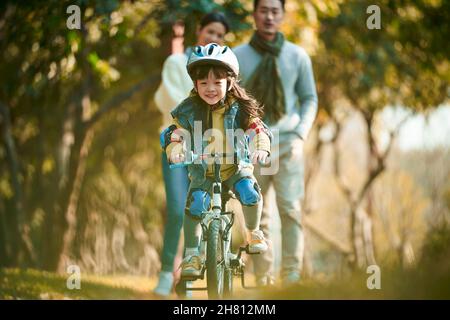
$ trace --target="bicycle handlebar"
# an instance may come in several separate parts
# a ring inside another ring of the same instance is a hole
[[[199,159],[203,160],[208,158],[221,159],[221,158],[234,157],[235,161],[239,156],[237,152],[231,153],[219,153],[201,154],[197,154],[192,151],[188,151],[184,154],[186,159],[182,162],[169,164],[169,168],[171,169],[183,167],[193,163],[197,160]],[[270,157],[271,156],[267,157],[265,164],[259,161],[257,162],[261,165],[266,165],[270,163]],[[248,160],[244,159],[240,159],[240,160],[245,162],[250,163]]]
[[[233,157],[236,159],[238,155],[237,152],[231,153],[219,153],[201,154],[197,154],[192,151],[188,151],[183,155],[185,155],[185,159],[183,162],[171,164],[168,166],[172,169],[173,168],[183,167],[190,164],[199,159],[203,160],[209,158],[220,159],[226,157]]]

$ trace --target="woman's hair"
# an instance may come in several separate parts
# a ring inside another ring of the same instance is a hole
[[[254,11],[256,11],[259,3],[259,0],[254,0],[253,5],[254,3]],[[281,3],[283,11],[285,10],[285,0],[279,0]]]
[[[200,22],[200,29],[204,29],[203,28],[211,23],[218,22],[223,24],[225,28],[226,33],[228,33],[230,29],[229,23],[227,19],[223,13],[219,12],[212,12],[210,13],[209,13],[204,16],[203,17]]]
[[[263,107],[258,101],[245,91],[238,83],[233,73],[226,68],[221,66],[211,65],[201,65],[192,69],[192,77],[195,87],[196,85],[196,81],[207,78],[210,71],[212,71],[215,77],[219,79],[227,78],[227,89],[231,84],[231,89],[227,92],[227,96],[235,98],[238,102],[241,109],[239,121],[243,130],[247,129],[249,125],[249,121],[251,117],[263,119],[262,118],[264,114]]]

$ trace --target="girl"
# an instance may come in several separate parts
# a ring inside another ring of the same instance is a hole
[[[163,246],[161,258],[161,262],[162,266],[157,287],[155,288],[154,293],[163,296],[169,296],[173,286],[174,278],[173,274],[174,268],[174,261],[177,253],[181,229],[183,224],[184,208],[187,196],[189,183],[188,174],[186,168],[169,169],[168,162],[165,153],[162,156],[162,169],[165,186],[167,207],[167,217],[165,225]],[[188,47],[185,53],[171,54],[164,63],[162,74],[162,81],[155,95],[155,101],[156,105],[163,115],[163,128],[169,126],[171,121],[170,112],[176,106],[187,97],[192,89],[192,82],[186,70],[186,65],[193,47]],[[229,24],[224,15],[218,12],[212,12],[205,15],[200,22],[196,32],[197,40],[196,45],[206,45],[213,42],[219,43],[223,43],[224,37],[229,30]]]
[[[173,123],[168,134],[169,138],[166,147],[167,156],[170,162],[177,163],[184,161],[183,145],[180,141],[180,136],[190,135],[194,142],[190,148],[197,153],[199,139],[204,153],[234,153],[237,146],[243,146],[244,150],[253,149],[246,162],[234,163],[233,159],[223,159],[220,172],[223,185],[234,191],[242,205],[247,229],[247,239],[250,252],[265,252],[268,246],[263,234],[259,229],[262,206],[262,200],[259,187],[253,173],[253,163],[265,161],[270,152],[270,134],[265,124],[261,121],[262,107],[238,85],[239,65],[236,57],[230,48],[226,46],[222,47],[215,43],[204,46],[196,46],[187,63],[188,72],[194,84],[191,95],[172,111]],[[199,254],[200,230],[200,222],[201,214],[209,209],[211,198],[211,188],[213,181],[213,165],[203,162],[188,165],[189,177],[191,181],[186,206],[186,215],[184,224],[185,246],[185,258],[182,263],[182,276],[200,276],[203,259]],[[235,134],[245,131],[246,135]]]

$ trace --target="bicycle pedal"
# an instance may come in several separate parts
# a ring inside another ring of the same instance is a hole
[[[230,261],[230,265],[232,268],[236,268],[244,265],[243,261],[241,260],[243,259],[233,259],[231,260]]]
[[[206,268],[202,268],[200,275],[181,275],[180,279],[184,281],[194,281],[200,279],[204,279],[204,276]]]
[[[196,276],[192,276],[188,275],[190,276],[184,275],[186,276],[181,276],[180,279],[184,281],[194,281],[199,279],[203,279],[203,275]]]

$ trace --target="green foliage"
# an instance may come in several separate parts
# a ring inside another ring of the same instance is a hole
[[[321,65],[317,66],[320,81],[323,86],[326,82],[334,83],[337,89],[356,107],[371,113],[389,104],[401,104],[416,110],[423,110],[443,103],[448,97],[447,91],[449,71],[448,57],[443,53],[448,51],[448,43],[440,35],[449,30],[448,3],[444,1],[433,4],[420,1],[379,1],[382,25],[380,30],[369,30],[366,26],[366,8],[371,4],[371,1],[343,1],[339,6],[339,14],[331,16],[321,14],[321,29],[319,36],[323,43],[323,57],[320,61]]]
[[[450,271],[450,266],[449,262],[450,258],[450,226],[447,224],[443,224],[431,229],[430,229],[427,236],[427,240],[424,245],[423,250],[424,253],[422,259],[421,263],[423,267],[435,267],[440,269],[446,272]]]
[[[252,26],[248,20],[249,12],[247,8],[242,3],[242,1],[234,0],[225,0],[218,3],[211,0],[192,1],[182,0],[172,0],[168,1],[158,1],[151,15],[165,26],[169,26],[179,20],[183,21],[185,25],[185,46],[194,45],[196,40],[196,32],[198,24],[202,17],[206,14],[213,11],[223,12],[229,21],[231,29],[231,38],[239,38],[239,34],[235,34],[248,29]],[[161,34],[164,35],[164,29]]]

